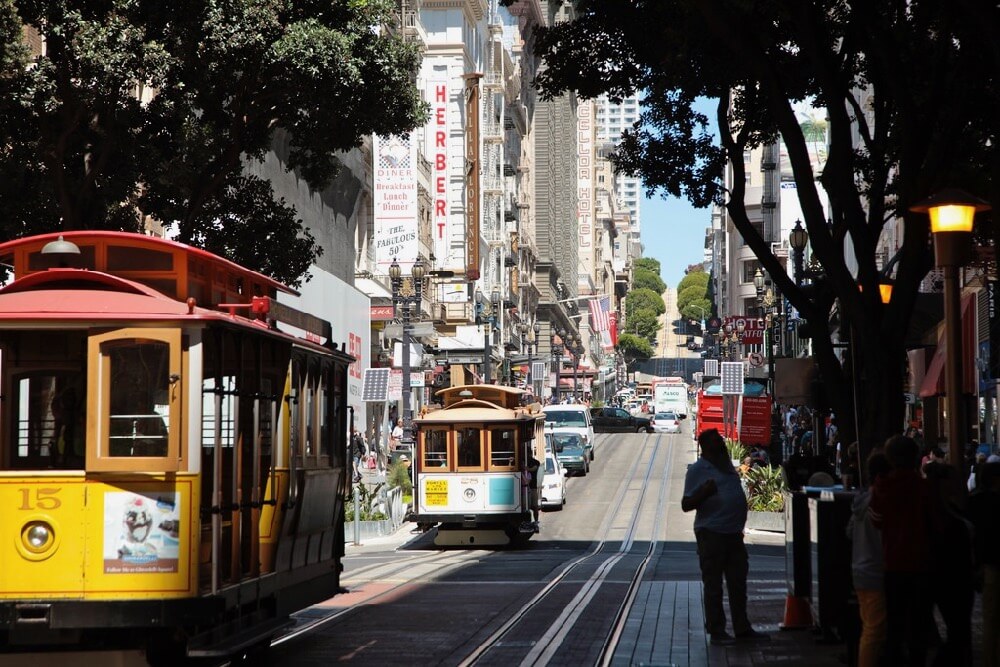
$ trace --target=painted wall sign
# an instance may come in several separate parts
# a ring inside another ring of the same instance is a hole
[[[466,131],[466,205],[465,233],[466,245],[465,270],[468,280],[478,280],[480,276],[479,261],[480,229],[480,207],[479,200],[481,188],[479,142],[480,127],[479,120],[480,107],[479,100],[480,91],[478,74],[466,78],[466,118],[468,119]]]
[[[398,260],[404,272],[408,273],[418,254],[418,212],[416,163],[417,157],[416,144],[411,133],[404,136],[373,137],[373,159],[375,166],[373,182],[373,208],[375,259],[379,273],[386,275],[394,258]]]

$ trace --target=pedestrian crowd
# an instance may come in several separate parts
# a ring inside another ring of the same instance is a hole
[[[863,667],[880,665],[945,666],[972,665],[972,617],[976,592],[982,597],[982,665],[1000,667],[1000,457],[981,458],[968,478],[947,462],[944,452],[934,446],[923,450],[912,435],[896,435],[872,452],[867,461],[869,487],[860,491],[854,499],[847,533],[852,542],[852,574],[862,625],[857,664]]]

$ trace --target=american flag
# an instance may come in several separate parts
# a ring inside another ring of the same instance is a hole
[[[589,299],[589,306],[595,331],[602,332],[610,331],[610,322],[609,318],[610,306],[610,298],[606,296],[604,297]]]

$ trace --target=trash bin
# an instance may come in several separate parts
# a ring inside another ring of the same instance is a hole
[[[789,596],[806,599],[811,597],[812,574],[811,574],[809,510],[807,494],[801,491],[784,491],[785,503],[786,579]]]
[[[855,492],[825,490],[817,492],[807,491],[810,540],[811,589],[813,596],[813,607],[817,614],[817,623],[826,640],[844,640],[852,624],[853,613],[849,604],[852,590],[851,561],[851,543],[846,534],[846,526],[850,517]]]

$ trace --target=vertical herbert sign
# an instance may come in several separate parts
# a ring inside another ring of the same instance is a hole
[[[380,274],[385,275],[394,258],[398,260],[404,272],[408,273],[418,254],[418,210],[417,205],[416,146],[412,133],[404,136],[373,137],[375,170],[373,182],[373,207],[375,259]]]
[[[581,274],[593,275],[595,270],[594,263],[593,188],[593,153],[594,145],[593,100],[580,101],[578,109],[577,134],[577,146],[578,150],[577,161],[577,196],[578,208],[577,212],[579,241],[579,255],[578,260]]]
[[[427,80],[426,99],[430,101],[431,109],[430,122],[425,133],[425,154],[431,160],[432,196],[433,205],[432,218],[432,230],[434,254],[438,258],[439,266],[454,268],[455,263],[451,249],[451,236],[449,196],[449,149],[450,115],[449,103],[450,93],[447,78],[435,78]]]

